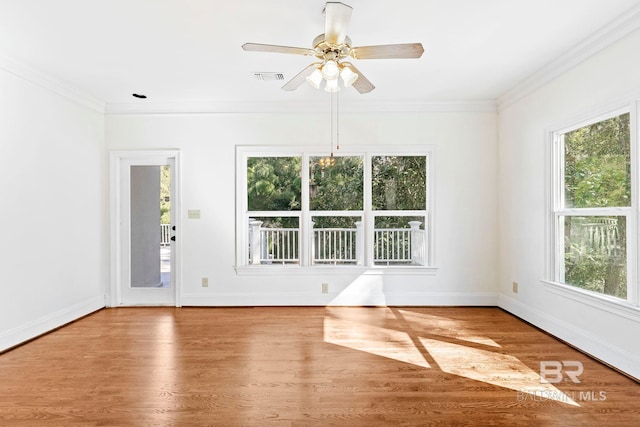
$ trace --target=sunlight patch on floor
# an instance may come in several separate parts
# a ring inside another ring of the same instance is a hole
[[[461,324],[456,319],[422,314],[404,310],[391,310],[387,308],[368,311],[348,309],[331,309],[324,319],[324,341],[336,345],[425,368],[438,369],[446,373],[512,390],[538,398],[542,397],[547,400],[553,400],[574,406],[580,406],[574,400],[551,384],[542,382],[539,374],[514,356],[501,352],[501,346],[489,337],[473,333],[468,324]]]
[[[442,371],[463,377],[536,396],[544,396],[551,400],[555,400],[575,406],[579,406],[574,400],[551,384],[541,383],[539,374],[530,368],[515,357],[510,355],[432,339],[420,338],[419,340]]]
[[[500,348],[501,346],[489,337],[481,335],[470,334],[466,332],[469,328],[468,323],[444,317],[424,314],[406,310],[399,309],[398,311],[417,333],[424,331],[428,331],[435,334],[457,340],[493,347]]]
[[[347,320],[326,316],[324,320],[324,338],[325,342],[372,354],[406,363],[408,363],[426,368],[430,367],[424,357],[416,347],[407,333],[400,331],[373,326]]]

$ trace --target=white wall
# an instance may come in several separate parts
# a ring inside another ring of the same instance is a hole
[[[499,112],[499,215],[500,223],[499,252],[500,266],[499,270],[500,306],[640,379],[640,310],[629,309],[614,313],[603,309],[603,305],[590,306],[591,300],[579,301],[553,292],[540,281],[545,278],[545,129],[615,106],[620,106],[620,101],[633,99],[632,94],[640,95],[640,31],[620,41],[516,103]],[[519,282],[519,294],[512,293],[512,281]]]
[[[106,121],[106,141],[109,150],[146,149],[180,149],[182,153],[182,304],[187,305],[272,305],[295,304],[308,305],[341,304],[456,304],[491,305],[496,303],[497,239],[497,118],[494,112],[470,112],[466,113],[341,114],[341,146],[388,144],[407,145],[433,144],[436,148],[436,183],[435,242],[437,273],[430,275],[345,275],[336,270],[323,274],[281,274],[270,276],[237,275],[234,268],[235,238],[235,145],[325,145],[330,148],[326,114],[303,113],[253,114],[151,115],[108,115]],[[201,209],[201,220],[186,219],[187,209]],[[330,294],[321,294],[322,282],[329,283]],[[201,287],[201,277],[209,277],[209,288]]]
[[[0,69],[0,223],[2,227],[0,242],[0,351],[104,306],[106,253],[104,116],[67,98]]]

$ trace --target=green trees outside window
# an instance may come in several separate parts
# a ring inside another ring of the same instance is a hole
[[[627,113],[564,134],[565,162],[565,207],[572,208],[621,207],[631,206],[631,169],[630,146],[630,117]]]
[[[161,176],[161,187],[160,202],[161,224],[171,224],[171,196],[170,192],[171,184],[171,173],[170,166],[160,166]]]
[[[290,211],[301,210],[301,157],[249,157],[247,164],[247,180],[248,210],[253,211]]]
[[[373,156],[372,161],[372,209],[377,210],[426,210],[426,156]]]

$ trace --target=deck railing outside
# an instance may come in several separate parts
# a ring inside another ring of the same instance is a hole
[[[411,228],[396,228],[374,229],[373,257],[375,265],[394,265],[401,264],[426,265],[426,258],[425,231],[419,228],[421,222],[412,220],[409,224]],[[313,264],[356,265],[364,265],[364,233],[362,222],[358,221],[355,228],[314,228],[311,257]],[[300,264],[300,241],[298,228],[261,228],[262,221],[251,221],[249,237],[249,264]]]
[[[585,217],[576,221],[574,226],[570,229],[571,237],[571,241],[578,243],[579,247],[587,249],[592,253],[610,256],[619,254],[620,248],[620,234],[617,218],[593,218]]]
[[[378,265],[407,264],[412,264],[425,265],[426,261],[425,231],[419,228],[421,222],[417,221],[409,221],[410,228],[383,228],[374,230],[374,263]]]
[[[170,240],[171,235],[170,230],[171,225],[169,224],[162,224],[160,225],[161,237],[161,246],[169,246],[171,241]]]
[[[299,236],[298,229],[274,228],[260,228],[260,246],[261,250],[260,259],[272,263],[278,263],[282,264],[299,262]]]
[[[357,244],[360,232],[358,228],[353,229],[343,228],[322,228],[318,229],[314,229],[313,252],[313,260],[314,264],[358,264],[358,257]]]

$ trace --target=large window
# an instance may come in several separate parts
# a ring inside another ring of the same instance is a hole
[[[406,150],[343,153],[332,157],[317,155],[315,151],[302,152],[287,148],[274,148],[238,147],[238,187],[237,266],[289,265],[298,266],[343,266],[347,265],[370,266],[428,266],[432,257],[430,249],[429,172],[430,151]]]
[[[635,213],[632,207],[632,188],[637,185],[632,181],[630,116],[629,112],[621,112],[554,133],[554,162],[555,168],[554,191],[554,237],[554,281],[593,292],[627,300],[632,284],[630,279],[635,260],[628,257],[638,238],[632,234]]]

